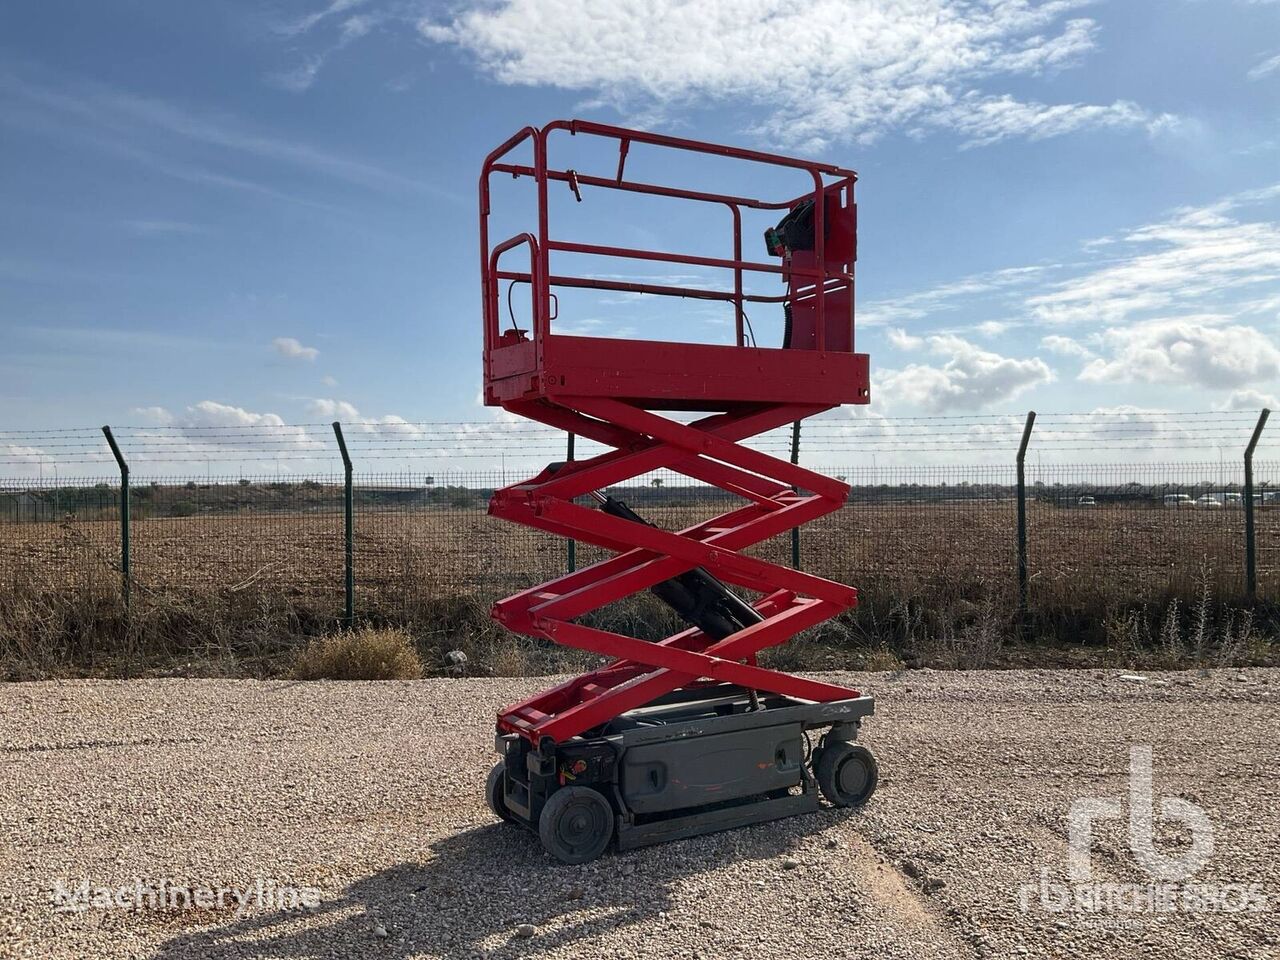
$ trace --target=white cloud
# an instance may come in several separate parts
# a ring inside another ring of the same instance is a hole
[[[870,302],[857,308],[856,322],[863,326],[875,326],[897,321],[925,319],[938,312],[956,309],[976,299],[995,295],[1016,293],[1035,283],[1047,272],[1055,268],[1046,264],[1002,269],[972,275],[906,295]]]
[[[1037,75],[1074,65],[1096,47],[1096,24],[1090,19],[1063,19],[1087,0],[1061,0],[1035,5],[1026,2],[952,3],[942,0],[818,0],[799,6],[776,0],[700,0],[614,0],[606,5],[585,0],[474,0],[447,21],[425,19],[418,28],[427,40],[459,46],[473,55],[482,69],[501,83],[590,91],[598,101],[653,117],[674,106],[743,101],[768,111],[758,130],[773,141],[817,147],[831,140],[870,140],[893,128],[918,133],[933,129],[954,130],[973,144],[994,142],[1011,136],[1050,137],[1087,127],[1149,127],[1162,121],[1131,102],[1053,104],[1016,101],[1007,91],[991,90],[1013,76]]]
[[[227,465],[242,461],[253,463],[278,458],[291,466],[329,464],[336,454],[329,435],[300,426],[287,424],[281,416],[268,412],[262,413],[214,400],[204,400],[187,407],[182,413],[172,413],[162,407],[148,407],[133,411],[156,425],[122,433],[119,438],[130,463],[146,471],[189,471],[191,462],[202,461]]]
[[[1275,282],[1280,271],[1280,224],[1269,221],[1245,221],[1231,215],[1245,206],[1274,199],[1277,186],[1245,192],[1204,207],[1182,209],[1166,220],[1143,226],[1104,248],[1107,256],[1102,265],[1056,283],[1049,291],[1028,297],[1026,303],[1034,317],[1048,323],[1121,323],[1136,314],[1209,301],[1225,292]]]
[[[1047,335],[1041,339],[1040,344],[1043,348],[1057,355],[1087,359],[1095,357],[1093,352],[1076,339],[1057,335]]]
[[[402,438],[416,438],[426,433],[423,424],[411,422],[398,415],[385,415],[376,419],[364,421],[359,425],[365,432],[377,434],[385,434]],[[458,432],[465,432],[465,428],[459,428]]]
[[[288,337],[277,337],[272,342],[272,347],[281,355],[290,359],[299,359],[313,362],[320,354],[317,348],[305,346],[296,338]]]
[[[343,21],[341,28],[341,37],[348,42],[364,36],[371,31],[377,22],[374,17],[362,14],[350,17]]]
[[[134,415],[152,424],[165,425],[169,424],[173,422],[173,417],[171,413],[163,407],[158,406],[143,407],[135,408],[131,411]]]
[[[993,403],[1008,401],[1029,388],[1052,381],[1055,374],[1041,358],[1011,358],[980,348],[957,336],[939,335],[927,338],[930,352],[951,357],[940,366],[913,364],[883,376],[877,392],[895,403],[902,402],[933,413],[975,410]]]
[[[999,337],[1010,329],[1011,324],[1007,322],[988,320],[978,324],[975,328],[981,335],[990,338]]]
[[[356,13],[341,20],[336,40],[323,50],[309,54],[293,68],[269,74],[267,80],[290,92],[303,93],[313,85],[329,57],[366,35],[385,18],[387,14]],[[330,17],[364,5],[367,0],[333,0],[327,6],[297,20],[276,26],[275,33],[296,40]]]
[[[295,37],[308,32],[313,28],[331,16],[351,10],[364,4],[367,0],[332,0],[326,6],[296,20],[276,25],[276,32],[289,37]]]
[[[1171,128],[1178,121],[1170,115],[1153,116],[1131,101],[1117,101],[1109,105],[1067,104],[1055,105],[1022,102],[1008,96],[982,98],[971,92],[941,114],[942,125],[958,131],[967,138],[966,146],[984,146],[1013,137],[1024,136],[1034,141],[1063,135],[1085,128],[1110,128],[1115,129],[1141,127],[1153,134]]]
[[[1216,409],[1226,411],[1260,411],[1263,407],[1273,411],[1280,411],[1280,399],[1277,395],[1253,389],[1243,389],[1232,392],[1226,400],[1216,406]]]
[[[338,380],[334,377],[330,375],[326,375],[321,378],[322,384],[329,387],[334,387],[338,385]]]
[[[980,316],[1007,316],[1013,326],[1032,321],[1049,324],[1071,324],[1077,340],[1101,326],[1168,316],[1170,309],[1247,321],[1254,317],[1274,319],[1280,311],[1280,189],[1280,183],[1242,191],[1201,206],[1178,208],[1163,218],[1128,231],[1084,241],[1079,261],[1034,264],[974,274],[911,293],[869,302],[857,309],[857,322],[864,327],[934,320],[944,313],[960,313],[971,320],[976,331],[989,335],[1002,321],[979,321]],[[1044,341],[1046,348],[1067,356],[1073,352],[1056,341]]]
[[[278,427],[286,426],[284,420],[275,413],[255,413],[244,408],[205,399],[187,408],[186,416],[176,423],[182,428],[237,427],[253,427],[257,426]]]
[[[4,473],[19,476],[29,474],[33,476],[45,461],[56,465],[58,458],[58,452],[51,454],[40,447],[27,444],[0,442],[0,468]]]
[[[290,68],[269,73],[267,79],[274,85],[284,90],[294,93],[301,93],[310,89],[314,84],[328,56],[318,54],[307,57],[299,63]]]
[[[637,331],[633,325],[620,325],[616,323],[598,318],[586,317],[571,322],[559,321],[554,326],[554,331],[562,335],[621,339],[635,338]]]
[[[1254,383],[1280,380],[1280,350],[1263,332],[1248,326],[1204,322],[1205,318],[1149,320],[1129,327],[1109,329],[1102,334],[1102,340],[1110,352],[1110,356],[1092,360],[1080,374],[1080,379],[1093,382],[1141,382],[1161,384],[1194,385],[1210,388],[1235,388]]]
[[[358,420],[360,416],[358,409],[348,402],[339,400],[322,398],[308,398],[306,407],[311,415],[326,418],[332,418],[340,420]]]
[[[890,328],[885,335],[893,347],[903,350],[915,350],[924,345],[924,339],[910,334],[900,328]]]
[[[100,84],[65,84],[57,88],[33,84],[8,76],[0,76],[0,90],[13,94],[38,110],[37,116],[23,123],[45,129],[54,128],[82,139],[90,128],[103,134],[95,143],[124,154],[150,160],[170,174],[196,180],[188,165],[163,155],[176,145],[186,154],[192,144],[275,163],[399,196],[408,191],[454,197],[443,188],[304,143],[250,130],[226,117],[192,109],[166,100],[139,96]],[[247,180],[195,168],[205,181],[243,187]],[[160,149],[154,151],[141,145],[140,141],[155,142]]]
[[[1256,81],[1279,71],[1280,71],[1280,54],[1277,54],[1261,61],[1248,71],[1248,79]]]

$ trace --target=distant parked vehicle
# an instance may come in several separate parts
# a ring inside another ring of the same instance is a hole
[[[1098,506],[1095,498],[1089,495],[1085,495],[1078,498],[1077,506],[1081,508],[1094,508]]]
[[[1197,509],[1222,509],[1223,503],[1209,494],[1205,494],[1195,500],[1194,504]]]
[[[1225,492],[1222,496],[1222,500],[1223,506],[1233,508],[1243,508],[1243,497],[1241,493],[1235,492]]]
[[[1189,494],[1182,493],[1176,494],[1166,494],[1164,497],[1164,506],[1167,508],[1187,508],[1194,507],[1195,502]]]

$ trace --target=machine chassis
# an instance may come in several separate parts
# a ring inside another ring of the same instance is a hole
[[[537,748],[515,733],[497,736],[496,747],[501,757],[501,817],[539,834],[545,807],[553,794],[569,785],[596,790],[610,805],[617,848],[622,851],[815,811],[820,807],[815,773],[823,750],[835,742],[855,741],[860,721],[874,712],[874,700],[866,695],[839,701],[813,702],[777,695],[761,696],[754,711],[749,693],[737,687],[678,690],[644,707],[621,715],[603,727],[559,744],[546,740]],[[681,767],[680,750],[686,746],[698,752],[699,782],[656,785],[644,773],[660,766]],[[826,728],[819,745],[800,753],[800,741],[810,745],[809,732]],[[569,863],[578,859],[552,847],[548,851]],[[716,743],[727,747],[717,760]]]

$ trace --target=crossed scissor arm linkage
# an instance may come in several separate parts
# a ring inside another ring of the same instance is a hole
[[[506,403],[508,410],[615,448],[591,459],[567,463],[495,492],[489,508],[494,516],[609,549],[615,556],[498,601],[493,617],[518,632],[614,658],[613,662],[503,709],[498,727],[540,743],[545,737],[560,743],[683,686],[721,682],[821,703],[858,697],[858,691],[758,667],[755,655],[857,604],[856,589],[742,553],[749,547],[840,508],[848,496],[846,484],[744,446],[740,441],[830,408],[810,405],[761,404],[683,424],[616,399],[558,397],[555,403],[541,400]],[[752,605],[764,619],[718,640],[693,627],[654,643],[572,622],[581,616],[700,566],[722,581],[762,594]],[[748,501],[745,505],[675,533],[575,504],[573,499],[663,468],[718,487]]]

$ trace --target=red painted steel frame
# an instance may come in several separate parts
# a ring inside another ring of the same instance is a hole
[[[487,157],[480,181],[480,220],[486,402],[614,448],[592,459],[565,464],[495,492],[489,513],[508,520],[603,547],[615,556],[498,602],[492,616],[513,630],[614,658],[609,664],[500,711],[497,728],[538,742],[567,740],[678,688],[723,683],[820,702],[857,697],[857,691],[757,667],[756,654],[857,604],[854,588],[745,555],[744,549],[839,508],[847,496],[847,485],[742,445],[753,436],[845,403],[869,400],[867,357],[853,352],[854,173],[839,167],[580,121],[561,121],[519,132]],[[583,186],[727,205],[732,212],[733,258],[718,258],[558,241],[548,236],[547,183],[564,181],[577,196]],[[584,287],[728,301],[736,305],[735,345],[723,346],[632,341],[621,351],[618,341],[552,334],[552,286]],[[752,604],[764,619],[718,641],[692,628],[654,644],[574,622],[583,615],[697,567],[761,597]],[[789,200],[768,201],[623,180],[627,154],[632,143],[712,155],[808,173],[814,191]],[[676,533],[615,517],[574,503],[575,498],[659,469],[670,470],[739,495],[745,505]],[[715,291],[551,274],[551,251],[715,267],[734,271],[734,291]],[[775,264],[743,260],[741,209],[788,210],[813,197],[814,248]],[[495,171],[533,179],[538,195],[538,230],[489,246],[490,178]],[[617,176],[608,178],[548,169],[547,139],[556,130],[617,140],[619,146]],[[743,328],[744,302],[786,302],[812,326],[804,349],[748,348]],[[499,282],[528,282],[533,300],[532,332],[499,332]],[[779,274],[789,284],[786,296],[768,297],[744,293],[743,271]],[[499,269],[500,257],[521,245],[529,250],[528,273]],[[719,411],[687,425],[652,412],[670,409]],[[533,143],[533,166],[502,162],[524,140]]]

